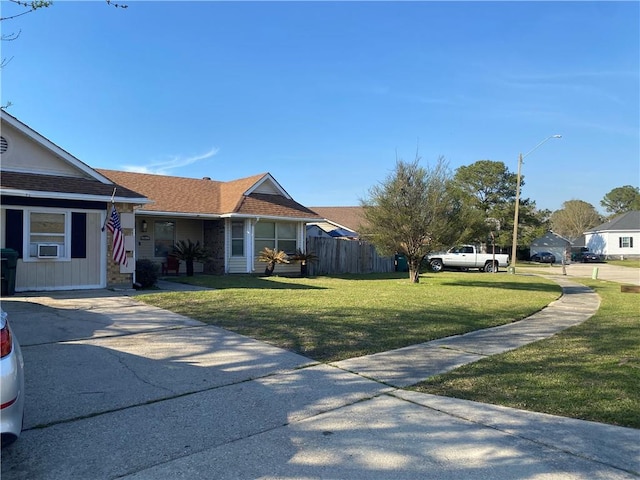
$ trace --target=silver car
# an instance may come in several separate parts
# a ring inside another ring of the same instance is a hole
[[[1,344],[0,367],[0,430],[2,447],[11,443],[18,438],[22,430],[24,406],[24,364],[20,346],[10,327],[6,312],[0,309],[0,330]]]

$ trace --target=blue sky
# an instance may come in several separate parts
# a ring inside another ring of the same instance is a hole
[[[599,200],[614,187],[640,184],[640,2],[155,2],[122,0],[130,6],[125,10],[107,6],[103,1],[79,2],[56,1],[50,8],[2,22],[2,34],[21,31],[18,40],[2,43],[2,57],[12,60],[2,71],[2,104],[13,103],[7,111],[94,168],[116,168],[226,181],[269,171],[295,199],[306,206],[357,205],[372,185],[384,180],[394,168],[396,157],[411,161],[417,152],[426,166],[444,155],[451,169],[485,159],[502,161],[515,173],[518,154],[528,152],[549,135],[561,134],[564,138],[550,140],[525,159],[523,197],[533,199],[539,208],[558,209],[566,200],[583,199],[602,211]],[[2,0],[2,17],[16,10]]]

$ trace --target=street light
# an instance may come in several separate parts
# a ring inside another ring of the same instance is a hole
[[[527,153],[519,155],[516,189],[514,220],[512,243],[511,266],[510,272],[515,273],[517,242],[518,225],[519,217],[519,201],[521,177],[521,168],[523,161],[523,159],[549,140],[553,138],[562,138],[562,136],[556,134],[548,137],[543,140]]]

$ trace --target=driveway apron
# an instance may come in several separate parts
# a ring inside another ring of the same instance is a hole
[[[18,442],[2,450],[2,479],[305,478],[359,479],[420,478],[454,479],[467,478],[621,479],[638,478],[640,470],[640,431],[400,390],[431,375],[534,341],[586,320],[597,310],[599,299],[592,291],[565,279],[557,279],[565,295],[531,318],[505,326],[328,365],[167,311],[139,303],[134,298],[112,292],[63,292],[46,296],[32,295],[2,299],[23,347],[26,366],[26,428]]]

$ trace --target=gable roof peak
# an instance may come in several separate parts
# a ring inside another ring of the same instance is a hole
[[[14,116],[8,113],[4,109],[0,109],[0,117],[1,121],[9,125],[31,140],[48,150],[78,171],[94,180],[98,181],[105,184],[111,184],[110,180],[101,174],[96,170],[50,140]]]

